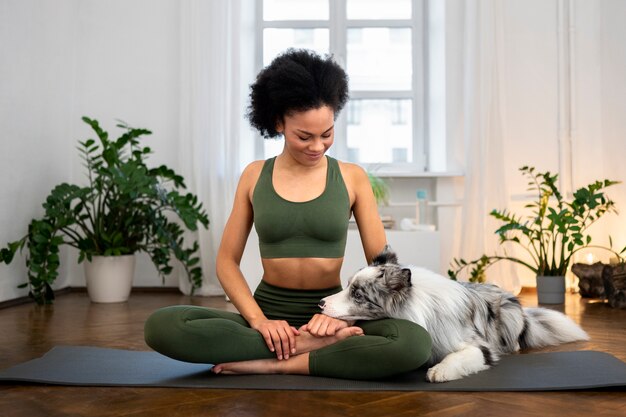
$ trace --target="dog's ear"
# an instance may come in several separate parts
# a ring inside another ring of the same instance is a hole
[[[386,244],[382,251],[377,255],[374,258],[371,265],[376,266],[376,265],[393,264],[397,264],[398,260],[396,255],[391,248],[390,245]]]
[[[388,288],[394,291],[399,291],[406,288],[411,287],[411,270],[407,268],[404,268],[399,271],[390,274],[385,276],[386,280],[386,284]]]

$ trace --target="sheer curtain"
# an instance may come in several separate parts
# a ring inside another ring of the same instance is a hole
[[[463,3],[465,16],[463,87],[463,107],[464,119],[463,123],[465,158],[464,164],[466,173],[461,221],[460,246],[460,256],[466,259],[474,259],[485,253],[501,252],[497,237],[494,233],[497,224],[487,215],[493,208],[506,209],[509,198],[507,191],[503,154],[504,132],[504,120],[502,100],[502,78],[503,64],[501,23],[503,19],[501,2],[497,0],[469,0]],[[500,262],[487,270],[487,280],[515,293],[520,291],[521,287],[512,263]]]
[[[245,99],[247,84],[245,73],[253,64],[253,53],[245,49],[254,33],[254,26],[249,22],[250,8],[255,2],[242,0],[183,0],[181,4],[181,77],[180,126],[180,170],[185,179],[189,191],[196,194],[207,210],[210,222],[209,230],[202,229],[195,233],[188,232],[186,237],[198,240],[204,278],[202,287],[195,293],[199,295],[213,295],[223,293],[215,274],[215,260],[223,229],[232,206],[232,202],[240,172],[240,150],[247,138],[243,134]],[[182,270],[179,275],[179,287],[183,293],[190,294],[190,283]]]

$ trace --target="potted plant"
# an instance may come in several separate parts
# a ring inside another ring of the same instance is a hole
[[[372,172],[368,171],[367,173],[369,180],[374,196],[376,202],[379,207],[389,205],[389,187],[387,183],[380,177],[376,175]],[[388,215],[384,215],[386,216],[381,216],[381,220],[385,228],[389,229],[393,228],[395,222],[393,218]]]
[[[164,165],[149,169],[144,161],[151,152],[150,147],[140,147],[139,140],[142,136],[151,134],[150,130],[133,128],[124,123],[116,125],[125,131],[119,138],[112,141],[96,120],[83,117],[83,121],[89,125],[97,135],[98,141],[91,139],[81,142],[78,148],[85,163],[89,185],[83,186],[62,183],[52,190],[43,204],[45,211],[43,218],[32,220],[24,237],[0,250],[0,262],[11,263],[17,250],[28,249],[26,261],[29,283],[20,284],[21,288],[29,286],[29,294],[39,305],[53,302],[54,294],[51,286],[58,274],[60,245],[66,244],[79,250],[78,264],[87,259],[86,273],[101,271],[103,262],[112,261],[114,268],[127,264],[132,279],[134,264],[134,254],[142,251],[148,253],[162,278],[171,271],[170,260],[172,254],[181,262],[194,289],[201,285],[202,273],[196,253],[199,248],[197,241],[189,248],[184,248],[183,228],[168,217],[168,213],[181,220],[187,229],[196,231],[198,222],[208,228],[209,218],[195,195],[178,192],[186,188],[182,177]],[[91,297],[92,289],[89,283],[96,277],[87,277],[88,287]],[[121,274],[118,270],[109,275],[111,279]],[[124,292],[129,293],[131,284],[126,283]],[[105,284],[99,279],[98,284]]]
[[[571,201],[566,201],[556,186],[558,174],[544,173],[536,173],[533,167],[525,166],[519,169],[529,180],[529,191],[535,191],[537,200],[524,207],[532,210],[530,215],[524,217],[513,214],[505,210],[494,210],[489,213],[504,224],[496,230],[501,244],[509,242],[522,248],[527,256],[521,257],[509,255],[504,248],[502,254],[484,255],[475,260],[453,259],[448,275],[454,280],[465,269],[471,282],[484,282],[486,269],[495,263],[504,260],[515,262],[531,270],[537,277],[537,288],[539,303],[554,304],[564,303],[565,283],[565,274],[574,254],[583,248],[600,247],[620,256],[611,248],[591,245],[592,238],[588,233],[588,228],[607,212],[616,212],[614,202],[607,197],[602,190],[619,182],[607,180],[595,182],[579,189],[575,192]],[[626,246],[620,253],[626,251]]]
[[[377,205],[387,205],[389,202],[389,188],[387,184],[384,180],[373,173],[368,171],[367,173]]]

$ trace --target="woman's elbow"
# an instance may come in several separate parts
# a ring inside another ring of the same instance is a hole
[[[239,268],[239,263],[236,258],[220,251],[218,251],[216,261],[215,272],[218,278],[221,276],[224,276],[228,274],[228,272],[234,268]]]

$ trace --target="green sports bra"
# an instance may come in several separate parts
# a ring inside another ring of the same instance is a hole
[[[283,199],[274,189],[272,179],[275,157],[265,161],[263,168],[254,190],[252,200],[254,215],[254,225],[259,238],[260,253],[262,258],[293,258],[297,257],[340,258],[344,256],[350,212],[350,204],[348,192],[336,160],[327,156],[327,166],[326,185],[322,195],[305,202],[294,202]]]

